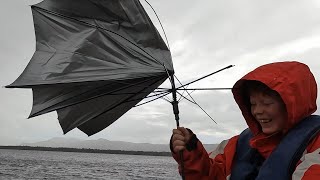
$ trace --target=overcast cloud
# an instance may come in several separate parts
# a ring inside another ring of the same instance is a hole
[[[249,71],[263,64],[276,61],[298,60],[309,65],[319,84],[320,78],[320,1],[316,0],[303,1],[299,0],[270,0],[266,1],[248,0],[200,0],[196,1],[186,0],[149,0],[161,20],[168,38],[177,77],[185,83],[232,64],[234,67],[189,86],[189,88],[196,87],[232,87],[236,80]],[[94,139],[103,138],[111,140],[152,143],[168,143],[172,129],[176,126],[171,106],[167,101],[159,100],[131,110],[108,128],[88,138],[85,134],[76,129],[64,135],[59,125],[55,112],[28,119],[32,104],[32,92],[28,89],[10,89],[0,88],[0,145],[13,145],[25,142],[34,142],[49,139],[55,137],[72,137],[84,139]],[[21,73],[29,61],[35,50],[35,43],[30,5],[40,1],[36,0],[3,0],[0,7],[0,52],[1,56],[0,77],[0,85],[4,86],[13,82]],[[198,91],[192,93],[193,98],[211,115],[218,124],[216,124],[197,106],[185,100],[181,101],[180,106],[181,125],[192,129],[204,143],[218,143],[222,140],[233,136],[242,131],[246,126],[230,91]],[[163,36],[163,34],[154,14],[145,2],[141,0],[145,8]],[[161,87],[169,87],[167,82]]]

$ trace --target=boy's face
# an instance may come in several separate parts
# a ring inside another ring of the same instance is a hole
[[[280,97],[275,95],[268,95],[262,92],[250,92],[250,96],[251,112],[254,117],[258,122],[261,126],[263,133],[268,134],[272,134],[283,130],[285,126],[285,124],[287,120],[287,114],[285,105]]]

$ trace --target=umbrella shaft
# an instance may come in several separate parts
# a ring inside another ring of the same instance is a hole
[[[172,103],[173,108],[173,112],[175,116],[175,119],[177,123],[177,127],[179,127],[179,114],[178,101],[176,100],[175,99]]]
[[[179,111],[177,97],[177,91],[175,86],[174,77],[175,76],[171,75],[171,79],[172,91],[172,95],[173,99],[172,103],[173,109],[173,113],[174,113],[177,126],[178,128],[179,126]]]

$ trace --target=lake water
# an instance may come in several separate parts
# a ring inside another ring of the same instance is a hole
[[[117,180],[146,179],[150,180],[161,179],[166,180],[181,179],[177,171],[177,165],[172,157],[149,156],[104,154],[67,152],[40,151],[18,150],[14,150],[0,149],[0,179],[36,179],[34,180],[41,179],[68,179],[73,180],[96,179]]]

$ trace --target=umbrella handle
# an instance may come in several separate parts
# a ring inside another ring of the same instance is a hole
[[[183,150],[181,150],[180,152],[179,150],[180,162],[181,172],[181,176],[182,180],[185,180],[184,167],[183,152]]]

